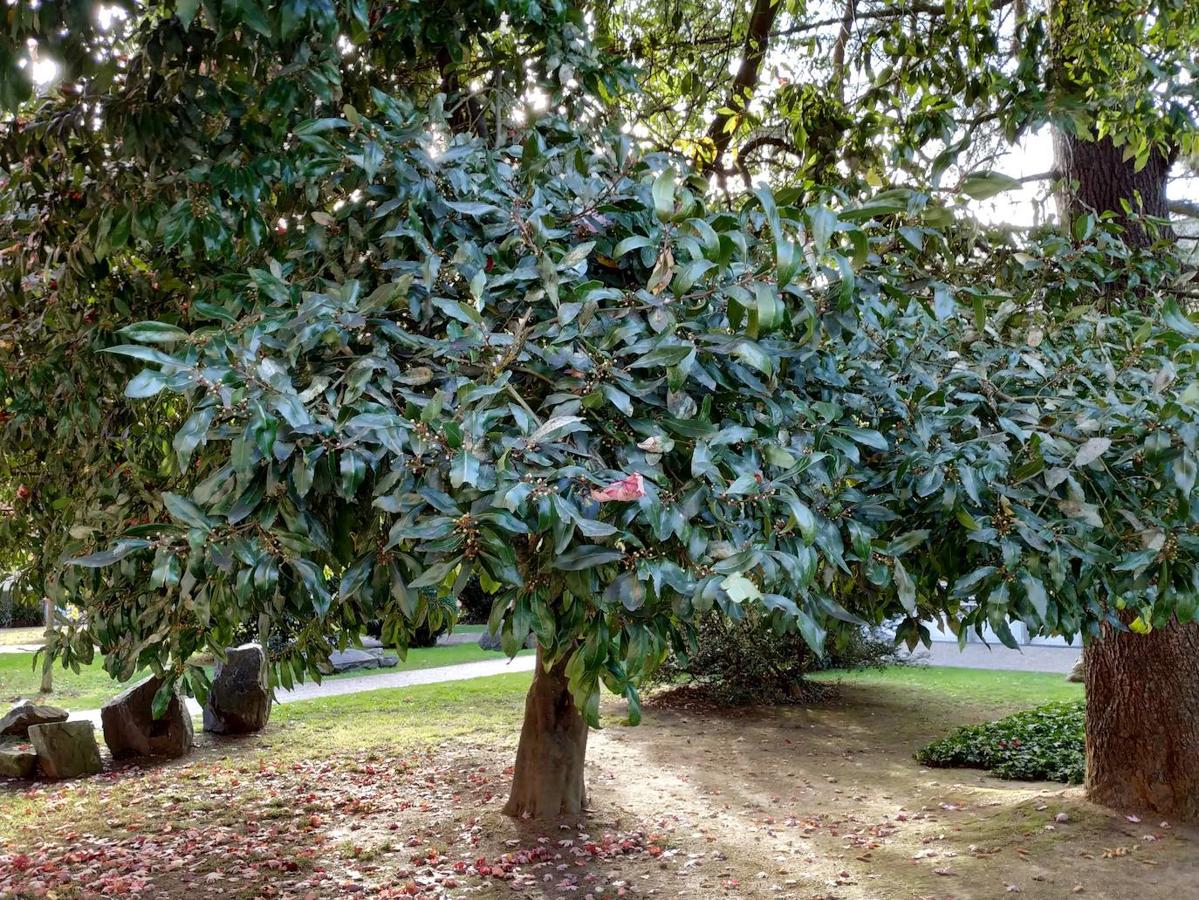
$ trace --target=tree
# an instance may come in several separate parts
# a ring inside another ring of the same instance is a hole
[[[598,726],[600,682],[628,699],[632,721],[639,719],[637,685],[696,616],[714,607],[754,602],[800,628],[817,648],[828,611],[850,616],[819,587],[804,601],[824,551],[807,498],[846,467],[835,448],[817,450],[801,427],[810,414],[784,373],[803,347],[782,334],[783,293],[804,267],[768,194],[760,233],[724,211],[705,213],[695,194],[663,160],[640,160],[626,137],[576,136],[565,121],[547,117],[518,144],[495,150],[461,135],[434,159],[425,150],[432,121],[379,95],[377,118],[338,121],[322,134],[346,161],[362,157],[369,142],[381,147],[378,166],[358,172],[376,202],[357,214],[380,220],[395,239],[383,263],[395,276],[366,295],[353,280],[301,295],[280,266],[258,275],[268,299],[236,326],[186,331],[162,322],[133,325],[124,332],[141,343],[112,351],[151,363],[131,384],[135,396],[176,392],[192,413],[175,438],[181,470],[200,469],[190,493],[164,495],[171,522],[136,530],[78,564],[165,590],[147,592],[135,615],[122,603],[120,623],[137,635],[165,629],[175,643],[143,646],[163,669],[182,676],[189,650],[219,644],[233,621],[285,613],[313,623],[313,639],[295,646],[297,666],[319,657],[326,632],[356,633],[370,619],[383,619],[384,636],[399,641],[428,614],[427,586],[453,597],[476,571],[496,593],[491,625],[512,653],[535,633],[540,660],[529,696],[508,813],[540,817],[579,814],[587,724]],[[849,409],[828,409],[822,426],[878,441],[853,427]],[[104,646],[110,627],[103,604],[92,604],[93,630]],[[202,690],[202,668],[190,667],[187,677]]]
[[[1052,23],[1056,84],[1068,99],[1092,85],[1102,85],[1103,102],[1092,116],[1060,126],[1055,133],[1057,167],[1061,177],[1060,214],[1065,223],[1088,222],[1098,215],[1119,223],[1126,243],[1143,248],[1173,239],[1167,196],[1168,174],[1188,136],[1186,122],[1174,109],[1157,116],[1130,117],[1127,111],[1144,103],[1145,84],[1158,76],[1142,74],[1151,64],[1151,47],[1144,24],[1128,16],[1123,4],[1109,1],[1056,6]],[[1159,621],[1156,628],[1126,611],[1086,648],[1084,669],[1087,695],[1087,795],[1098,802],[1117,807],[1139,807],[1191,820],[1199,818],[1199,622]],[[1199,35],[1199,15],[1192,9],[1166,9],[1157,25],[1165,35]],[[1128,302],[1129,298],[1111,298],[1110,302]]]
[[[1041,634],[1094,635],[1127,615],[1140,631],[1195,618],[1197,391],[1171,377],[1188,366],[1199,328],[1177,308],[1179,261],[1122,243],[1118,223],[1087,219],[1069,236],[1051,228],[1019,240],[970,220],[967,201],[1011,185],[993,172],[966,173],[947,189],[932,177],[874,195],[857,182],[831,192],[809,184],[721,199],[674,156],[644,152],[608,116],[620,75],[598,60],[570,9],[550,19],[513,7],[514,30],[477,31],[456,47],[501,86],[506,64],[534,46],[547,108],[446,103],[445,53],[431,52],[432,80],[413,88],[377,60],[360,66],[332,48],[338,21],[310,9],[314,29],[299,38],[292,2],[269,6],[265,35],[243,5],[148,19],[130,46],[177,48],[113,90],[113,114],[150,85],[183,83],[177,120],[195,133],[163,180],[177,189],[117,257],[120,274],[138,273],[143,306],[120,311],[121,282],[87,260],[109,232],[41,226],[56,179],[87,177],[113,202],[154,164],[126,139],[132,162],[112,163],[104,140],[69,132],[98,158],[79,170],[52,156],[3,191],[14,228],[83,261],[71,297],[102,297],[119,311],[95,343],[76,368],[11,366],[10,396],[36,397],[38,379],[66,391],[75,373],[102,372],[90,401],[107,410],[124,384],[123,429],[87,427],[99,452],[137,452],[138,492],[98,494],[95,527],[79,534],[66,591],[82,610],[51,651],[70,662],[99,648],[117,676],[146,667],[203,694],[197,651],[221,652],[242,622],[299,621],[295,642],[274,660],[276,684],[288,685],[374,620],[400,646],[476,573],[496,598],[490,620],[511,653],[534,633],[539,647],[508,811],[515,815],[574,815],[582,807],[586,725],[598,725],[601,684],[624,696],[636,721],[639,682],[672,645],[686,649],[704,612],[750,605],[821,652],[829,620],[872,621],[903,614],[900,637],[915,643],[938,620],[962,635],[987,624],[1009,643],[1012,619]],[[226,171],[230,110],[252,109],[235,120],[261,137],[248,188]],[[1114,278],[1138,284],[1143,304],[1079,309],[1078,297],[1108,293]],[[172,260],[171,292],[188,314],[161,309],[145,254]],[[368,15],[363,43],[384,62],[408,46]],[[952,126],[958,105],[927,132],[897,115],[897,147]],[[78,347],[77,324],[56,319],[29,332]],[[265,201],[281,205],[282,234],[254,233]],[[991,20],[971,3],[952,30]],[[219,50],[243,65],[196,67]],[[199,176],[201,198],[178,193]]]

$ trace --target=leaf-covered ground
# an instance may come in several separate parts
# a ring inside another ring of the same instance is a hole
[[[811,708],[756,710],[738,716],[651,702],[644,726],[620,726],[620,704],[610,706],[608,727],[592,736],[589,773],[593,812],[583,826],[541,828],[501,816],[527,673],[294,704],[278,708],[268,731],[259,737],[218,742],[209,739],[186,761],[148,768],[125,766],[88,781],[0,792],[0,896],[307,897],[599,897],[994,898],[1017,892],[1030,897],[1179,898],[1199,884],[1199,832],[1170,823],[1133,820],[1089,806],[1076,788],[1005,783],[971,771],[931,771],[911,762],[914,747],[953,726],[1012,709],[991,697],[993,673],[977,673],[979,701],[956,695],[947,698],[906,674],[846,681],[839,700]],[[1038,675],[1016,689],[1034,691]]]

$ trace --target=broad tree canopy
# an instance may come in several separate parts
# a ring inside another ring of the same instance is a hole
[[[244,621],[299,623],[276,675],[286,685],[375,617],[400,642],[477,571],[497,596],[492,619],[512,651],[532,632],[550,661],[569,660],[572,691],[593,722],[601,681],[635,701],[636,681],[673,643],[684,649],[696,614],[755,603],[819,648],[829,624],[905,615],[901,635],[916,641],[937,618],[959,632],[1021,620],[1037,633],[1089,634],[1130,606],[1140,629],[1194,617],[1195,393],[1188,380],[1197,329],[1179,307],[1190,279],[1173,257],[1125,247],[1116,225],[1088,215],[1014,243],[963,216],[963,202],[1008,186],[993,172],[972,173],[949,188],[755,190],[724,200],[679,157],[648,153],[613,120],[608,100],[628,81],[624,67],[595,53],[577,11],[519,4],[446,31],[408,7],[384,14],[291,3],[179,5],[122,21],[113,64],[63,46],[83,85],[27,106],[5,132],[5,225],[23,251],[5,257],[20,344],[4,373],[14,458],[29,466],[49,437],[84,436],[83,459],[37,470],[56,493],[37,526],[80,562],[54,590],[83,607],[53,651],[85,659],[96,643],[118,676],[147,665],[204,690],[193,653],[223,648]],[[20,20],[38,36],[54,30],[37,16]]]

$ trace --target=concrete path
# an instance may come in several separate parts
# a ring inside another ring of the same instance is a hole
[[[914,664],[996,670],[1045,672],[1067,674],[1081,654],[1080,647],[1026,645],[1017,650],[1012,650],[996,643],[989,647],[979,643],[969,643],[960,651],[956,643],[944,642],[933,642],[931,648],[918,647],[913,653],[901,652],[901,656]]]
[[[33,653],[41,648],[41,643],[36,644],[18,644],[14,645],[0,644],[0,653]]]
[[[401,687],[466,680],[515,672],[529,672],[534,669],[536,660],[534,655],[519,656],[511,660],[497,653],[497,659],[446,666],[343,678],[327,678],[320,684],[310,682],[298,685],[290,691],[280,690],[276,691],[276,702],[283,704],[307,700]],[[89,720],[100,726],[100,710],[72,711],[70,718],[74,720]],[[194,699],[188,698],[186,702],[190,712],[195,716],[200,714],[202,708]]]

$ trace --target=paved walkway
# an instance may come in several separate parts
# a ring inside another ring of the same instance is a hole
[[[39,642],[35,644],[0,644],[0,653],[33,653],[40,649],[41,645]]]
[[[969,643],[960,651],[956,643],[944,642],[933,642],[931,648],[918,647],[912,654],[902,651],[900,655],[915,664],[995,670],[1044,672],[1065,674],[1069,672],[1081,653],[1080,647],[1026,645],[1017,650],[1012,650],[996,643],[989,647],[980,643]]]

